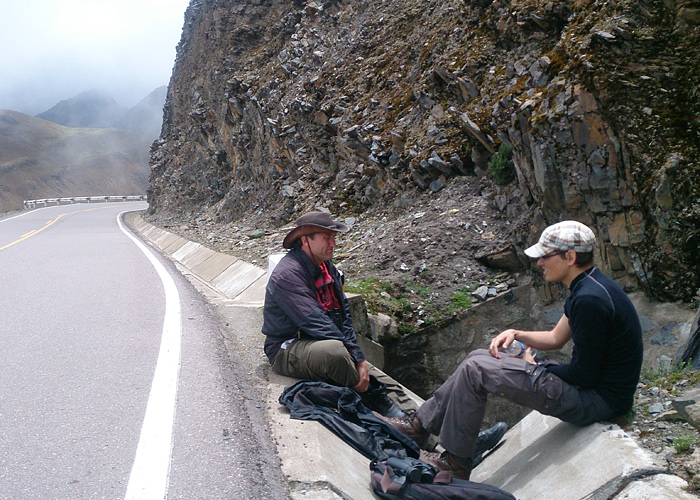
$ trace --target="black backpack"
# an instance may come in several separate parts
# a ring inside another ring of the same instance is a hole
[[[370,464],[371,474],[371,487],[373,491],[379,498],[389,500],[515,500],[514,496],[494,486],[460,479],[453,479],[450,472],[440,471],[424,463],[414,459],[397,459],[392,458],[388,460],[374,461]]]

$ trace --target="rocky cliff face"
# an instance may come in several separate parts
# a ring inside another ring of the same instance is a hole
[[[193,0],[189,7],[167,98],[162,136],[153,147],[150,201],[152,214],[177,214],[182,221],[206,214],[212,221],[227,222],[258,214],[274,229],[317,206],[348,216],[372,209],[392,213],[407,211],[417,193],[439,193],[457,177],[472,177],[490,206],[488,216],[502,221],[495,238],[521,247],[531,242],[545,225],[573,217],[594,227],[602,242],[597,251],[600,265],[628,287],[640,286],[658,299],[691,300],[700,286],[700,155],[700,1],[647,1],[436,0],[420,2],[405,0],[284,0]]]

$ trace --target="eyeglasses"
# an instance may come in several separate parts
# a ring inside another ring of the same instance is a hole
[[[551,253],[540,257],[541,259],[546,260],[556,255],[565,255],[566,253],[566,251],[556,251]]]

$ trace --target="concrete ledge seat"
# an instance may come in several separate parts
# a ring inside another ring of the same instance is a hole
[[[686,483],[681,479],[668,473],[654,461],[653,457],[643,449],[617,425],[606,423],[598,423],[585,427],[578,427],[533,411],[506,433],[503,444],[472,472],[472,480],[491,484],[511,493],[519,499],[558,500],[592,498],[611,498],[608,485],[633,475],[635,471],[647,471],[648,475],[643,481],[635,481],[613,498],[643,499],[691,499],[696,497],[680,490],[678,481]],[[626,496],[627,489],[634,489],[638,494]]]
[[[369,485],[370,472],[369,465],[370,461],[347,444],[319,422],[292,419],[287,409],[279,403],[279,398],[285,388],[296,383],[297,379],[282,376],[270,370],[267,412],[271,419],[270,424],[273,439],[276,443],[282,466],[282,472],[287,479],[294,499],[314,500],[339,499],[374,500]]]

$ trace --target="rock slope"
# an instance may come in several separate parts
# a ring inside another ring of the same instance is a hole
[[[153,220],[187,225],[248,226],[269,233],[280,229],[306,210],[321,207],[344,217],[409,220],[432,202],[449,201],[445,189],[478,205],[492,239],[482,239],[481,262],[491,266],[490,254],[513,271],[521,266],[517,251],[533,240],[545,225],[563,218],[576,218],[594,227],[601,240],[597,256],[601,266],[629,288],[640,287],[652,296],[667,300],[692,300],[700,284],[700,265],[696,250],[700,242],[700,120],[700,2],[689,0],[640,1],[442,0],[419,2],[404,0],[351,1],[193,0],[189,8],[166,103],[162,136],[153,148],[150,199]],[[441,263],[452,265],[462,246],[447,245]],[[474,240],[466,220],[459,230]],[[408,271],[420,278],[421,262]],[[376,239],[365,242],[371,249],[381,245]],[[468,213],[469,202],[455,209]],[[429,231],[418,223],[413,230]]]

